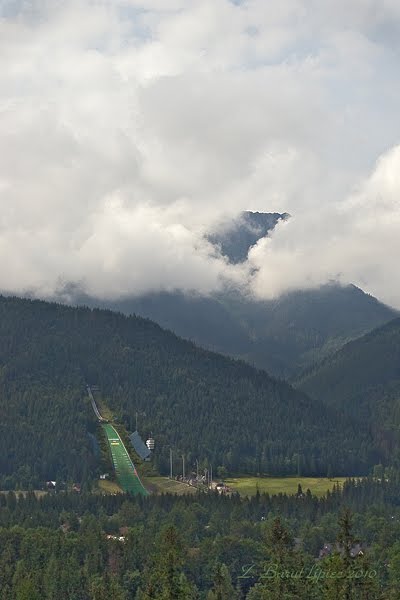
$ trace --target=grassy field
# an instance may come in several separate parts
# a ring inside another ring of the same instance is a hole
[[[267,492],[272,495],[281,493],[292,494],[296,494],[299,482],[304,492],[309,488],[312,493],[317,496],[321,496],[325,494],[328,489],[332,489],[333,485],[338,482],[341,486],[346,478],[332,478],[334,479],[323,478],[287,477],[289,478],[251,477],[240,477],[225,480],[226,484],[234,491],[238,491],[242,496],[251,496],[256,494],[258,488],[260,493]],[[175,480],[171,480],[167,477],[155,476],[150,477],[142,477],[143,484],[148,491],[153,494],[170,493],[179,495],[192,494],[196,494],[197,490],[193,487]],[[108,494],[123,493],[122,489],[115,481],[107,480],[98,480],[98,486],[99,492]],[[35,490],[35,494],[39,497],[48,493],[47,491]],[[17,496],[19,493],[26,495],[27,491],[17,491]],[[0,490],[0,494],[7,494],[7,492]]]
[[[170,493],[180,495],[197,493],[196,492],[195,488],[174,480],[170,480],[169,478],[158,476],[142,476],[141,479],[145,488],[152,494]],[[106,480],[98,480],[98,488],[101,493],[112,494],[119,493],[123,493],[123,491],[116,481]]]
[[[114,481],[108,480],[99,480],[98,483],[98,489],[99,489],[101,493],[110,494],[124,493],[123,492],[123,491],[119,485]]]
[[[169,493],[181,495],[188,494],[194,494],[198,491],[193,487],[175,480],[170,480],[169,478],[158,476],[154,476],[152,477],[143,477],[143,483],[147,490],[148,489],[150,493],[158,494],[165,493]]]
[[[255,495],[258,489],[260,493],[266,492],[271,495],[280,493],[295,494],[298,488],[300,482],[304,494],[308,488],[315,496],[323,496],[328,490],[332,489],[336,482],[342,485],[346,478],[331,478],[291,477],[284,478],[262,477],[241,477],[226,480],[226,484],[234,490],[239,492],[243,496],[250,496]]]

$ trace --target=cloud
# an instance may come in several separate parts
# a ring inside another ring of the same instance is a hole
[[[372,174],[343,202],[324,206],[313,214],[300,215],[279,224],[270,238],[261,240],[249,253],[249,260],[255,271],[252,285],[257,295],[274,297],[289,289],[311,288],[334,279],[346,283],[352,282],[380,297],[389,304],[399,306],[400,275],[398,269],[398,258],[400,251],[400,145],[380,157]]]
[[[1,290],[50,297],[69,282],[103,298],[174,288],[211,293],[227,281],[249,286],[258,295],[269,296],[294,287],[316,285],[332,277],[354,282],[398,306],[394,256],[398,206],[390,184],[397,161],[397,146],[400,132],[398,66],[400,13],[397,2],[359,1],[318,3],[298,0],[230,2],[226,0],[87,0],[17,2],[0,2],[0,247],[3,260],[0,275]],[[204,235],[223,215],[232,216],[244,209],[290,212],[293,218],[252,251],[248,267],[229,266],[204,239]]]

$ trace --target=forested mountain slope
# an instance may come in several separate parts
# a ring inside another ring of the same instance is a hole
[[[394,318],[398,314],[355,286],[341,286],[337,284],[329,284],[317,289],[291,292],[271,301],[259,301],[230,290],[215,296],[207,297],[185,295],[179,292],[171,293],[158,293],[116,301],[104,301],[82,296],[76,299],[77,303],[110,308],[128,314],[137,314],[154,320],[162,326],[209,349],[242,359],[279,377],[289,378],[299,373],[306,367],[320,360],[324,356],[333,353],[349,341]]]
[[[18,480],[66,477],[81,479],[94,469],[95,462],[87,432],[94,427],[94,417],[85,396],[85,382],[97,383],[113,411],[127,423],[133,422],[135,411],[145,412],[143,429],[154,433],[157,441],[157,463],[167,470],[170,446],[178,453],[186,452],[188,466],[196,459],[208,459],[233,471],[284,473],[296,472],[299,463],[303,473],[325,473],[330,469],[336,475],[361,472],[378,460],[369,435],[360,430],[358,426],[284,383],[243,363],[203,350],[146,320],[96,309],[74,308],[37,301],[0,297],[0,472],[3,477],[17,475]]]
[[[347,344],[333,356],[328,358],[313,370],[303,375],[298,382],[298,386],[307,393],[329,405],[339,409],[349,415],[358,418],[364,425],[368,426],[389,445],[393,445],[394,441],[400,441],[398,433],[400,424],[400,319],[398,318],[358,339]]]

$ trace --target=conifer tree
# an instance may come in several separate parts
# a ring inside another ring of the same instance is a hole
[[[213,587],[207,596],[207,600],[237,600],[237,594],[232,584],[231,577],[228,569],[226,565],[217,563],[215,567],[214,572],[213,583]]]

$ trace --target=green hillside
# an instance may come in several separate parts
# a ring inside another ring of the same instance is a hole
[[[176,457],[185,452],[188,470],[195,461],[212,461],[214,468],[225,466],[230,472],[263,473],[279,475],[296,474],[298,467],[304,475],[326,475],[329,470],[336,475],[362,473],[378,460],[368,432],[361,431],[357,425],[287,385],[248,365],[199,348],[147,320],[95,309],[74,308],[37,301],[0,297],[0,461],[1,487],[17,483],[24,486],[46,479],[71,479],[82,481],[90,477],[98,463],[93,442],[88,433],[96,431],[95,418],[86,395],[85,383],[96,383],[114,414],[127,426],[134,422],[135,412],[139,410],[143,432],[152,431],[156,439],[155,463],[163,474],[169,471],[169,448],[173,447]]]
[[[275,374],[288,378],[293,376],[324,357],[332,354],[346,343],[393,319],[398,313],[391,309],[353,285],[344,286],[332,283],[316,289],[292,291],[270,301],[245,300],[238,295],[229,294],[221,298],[231,317],[245,328],[252,344],[248,351],[241,357]]]
[[[305,374],[298,382],[299,388],[328,405],[340,409],[344,414],[358,418],[365,428],[369,427],[378,441],[390,454],[396,448],[399,441],[400,415],[400,318],[395,320],[346,345],[332,357],[328,358],[314,369]]]
[[[209,349],[242,359],[279,377],[291,378],[324,357],[332,354],[348,342],[393,319],[398,313],[356,287],[330,284],[317,289],[290,292],[274,300],[260,301],[244,296],[237,292],[227,291],[212,297],[163,292],[117,301],[102,301],[84,296],[77,298],[77,303],[113,309],[128,314],[137,314],[151,319],[179,335]]]

